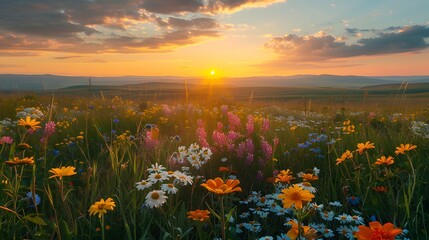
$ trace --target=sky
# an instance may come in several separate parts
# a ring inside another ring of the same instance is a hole
[[[122,0],[0,0],[0,74],[49,74],[83,76],[206,76],[212,74],[223,77],[270,76],[283,76],[301,74],[326,74],[376,76],[409,75],[429,75],[429,0],[362,0],[356,1],[336,0]]]

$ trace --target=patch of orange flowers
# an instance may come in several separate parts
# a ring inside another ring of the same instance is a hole
[[[188,218],[189,218],[193,220],[202,222],[209,218],[209,216],[210,212],[207,210],[203,210],[197,209],[193,211],[189,211],[187,212]]]
[[[369,141],[365,142],[367,143],[358,143],[357,145],[358,149],[356,150],[359,154],[363,154],[364,151],[375,148],[374,143],[372,143]]]
[[[418,146],[410,144],[400,144],[400,146],[396,148],[395,154],[397,155],[401,154],[405,154],[405,153],[414,149]]]
[[[222,178],[216,177],[218,178],[213,179],[209,179],[204,183],[200,185],[208,190],[218,195],[224,195],[229,194],[235,192],[240,192],[243,190],[238,186],[240,183],[240,181],[236,179],[234,180],[230,179],[225,182],[224,182]]]
[[[358,226],[359,230],[356,234],[357,239],[360,240],[394,240],[396,236],[402,233],[402,229],[398,228],[394,228],[396,227],[391,223],[387,223],[383,225],[377,221],[369,223],[370,227],[364,226]]]
[[[275,183],[279,182],[286,183],[290,183],[291,180],[296,179],[292,176],[292,172],[288,169],[286,170],[281,170],[280,173],[278,173],[277,177],[275,179]]]
[[[384,156],[380,156],[382,157],[376,159],[378,160],[374,163],[377,165],[390,165],[394,163],[394,158],[392,156],[388,156],[387,158]]]

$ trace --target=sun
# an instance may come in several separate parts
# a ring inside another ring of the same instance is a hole
[[[215,70],[211,70],[210,75],[214,76],[216,74]]]

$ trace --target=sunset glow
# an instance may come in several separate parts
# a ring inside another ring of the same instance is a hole
[[[56,1],[25,0],[21,1],[1,1],[0,6],[0,73],[108,76],[139,75],[144,76],[206,76],[207,66],[216,64],[222,71],[224,76],[236,77],[270,75],[318,74],[357,75],[429,75],[429,53],[429,18],[425,10],[429,9],[429,2],[424,0],[408,2],[398,0],[375,3],[370,0],[347,2],[336,0],[331,1],[291,0],[187,1],[168,0],[164,5],[155,0],[135,1],[79,1],[71,5]],[[216,70],[212,69],[209,75],[217,75]]]

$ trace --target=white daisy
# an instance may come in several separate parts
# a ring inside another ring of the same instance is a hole
[[[153,164],[151,164],[151,168],[148,168],[147,171],[150,172],[161,172],[166,170],[166,168],[161,165],[158,165],[158,163],[155,163],[155,165]]]
[[[175,179],[174,182],[177,183],[177,182],[182,184],[185,185],[192,185],[193,181],[193,177],[191,176],[189,176],[179,171],[175,171],[173,177],[174,175]]]
[[[194,152],[198,152],[199,148],[199,145],[195,143],[194,143],[192,144],[191,144],[188,150],[189,151]]]
[[[143,180],[140,182],[135,183],[137,189],[139,190],[143,190],[148,188],[152,186],[153,183],[149,181],[145,180]]]
[[[153,190],[147,194],[145,203],[148,207],[153,208],[157,208],[161,206],[166,202],[167,196],[165,196],[165,192],[161,190]]]
[[[172,194],[176,194],[178,190],[179,189],[175,187],[174,184],[170,183],[166,184],[162,184],[161,186],[161,190],[165,191],[167,193]]]
[[[168,173],[166,172],[153,172],[155,173],[151,173],[148,177],[148,180],[152,182],[152,183],[161,182],[169,179]]]
[[[209,160],[213,153],[212,152],[209,148],[205,147],[203,147],[200,152],[201,156],[206,160]]]

